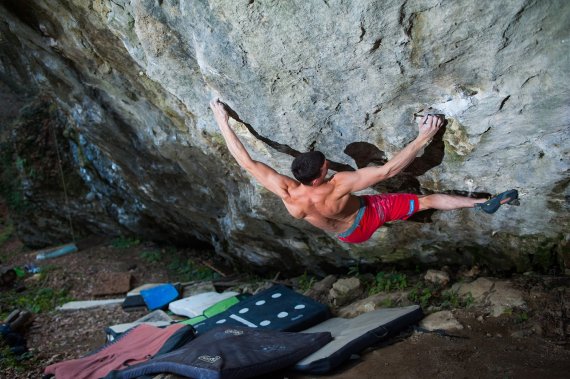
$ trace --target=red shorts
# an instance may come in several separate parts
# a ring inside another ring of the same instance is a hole
[[[411,216],[419,210],[419,201],[417,195],[413,194],[381,194],[377,195],[365,195],[359,197],[361,205],[353,225],[346,231],[337,236],[341,241],[349,243],[360,243],[368,240],[377,229],[385,223],[396,220],[405,220]]]

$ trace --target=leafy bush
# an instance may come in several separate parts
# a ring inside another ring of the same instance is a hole
[[[218,278],[219,274],[209,268],[202,265],[197,264],[190,259],[184,260],[180,258],[176,258],[168,265],[168,269],[175,273],[176,276],[180,278],[180,281],[208,280],[212,280]]]
[[[299,290],[299,291],[304,293],[312,287],[316,280],[314,276],[309,276],[306,271],[305,271],[303,275],[301,276],[298,284]]]
[[[407,276],[404,274],[392,272],[392,273],[379,272],[375,277],[375,282],[370,289],[369,292],[372,295],[381,292],[389,292],[399,290],[403,290],[408,287]]]
[[[0,300],[0,307],[3,313],[1,317],[5,317],[10,312],[15,309],[20,309],[27,310],[33,313],[41,313],[50,311],[62,304],[71,300],[66,291],[64,290],[56,290],[39,285],[36,287],[29,287],[23,292],[17,292],[14,290],[4,291]]]
[[[157,250],[151,250],[147,251],[144,251],[140,253],[140,257],[144,260],[149,263],[156,263],[161,262],[163,258],[162,255],[161,251]]]
[[[125,249],[137,246],[140,244],[140,240],[134,238],[130,238],[121,236],[117,238],[112,241],[112,246],[119,249]]]
[[[415,303],[419,303],[422,308],[426,308],[430,303],[434,295],[430,288],[424,288],[417,286],[412,289],[408,295],[408,299]]]
[[[7,218],[4,228],[0,233],[0,246],[10,239],[12,236],[14,232],[14,226],[12,222],[8,219]]]

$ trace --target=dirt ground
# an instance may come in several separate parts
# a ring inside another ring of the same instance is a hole
[[[512,280],[527,296],[528,309],[524,316],[505,315],[495,318],[486,316],[484,310],[476,307],[454,310],[455,317],[466,327],[447,336],[430,333],[411,332],[393,340],[391,344],[365,351],[359,358],[344,364],[335,372],[323,377],[340,379],[360,378],[570,378],[570,346],[568,342],[569,322],[565,315],[569,314],[568,277],[521,276]],[[15,267],[35,262],[45,274],[43,279],[34,279],[30,273],[15,284],[23,297],[35,286],[56,289],[65,289],[69,297],[78,300],[94,299],[93,291],[100,275],[105,272],[125,273],[132,276],[131,288],[146,283],[181,281],[181,271],[174,268],[175,263],[201,252],[162,249],[151,244],[138,243],[120,247],[107,241],[58,258],[42,261],[35,260],[35,252],[26,250],[17,239],[11,238],[0,246],[1,265]],[[53,311],[37,313],[25,336],[33,357],[13,367],[2,367],[1,378],[40,378],[44,367],[52,363],[80,357],[104,344],[106,326],[135,320],[145,315],[144,311],[126,312],[119,306],[70,312]],[[303,379],[317,377],[286,370],[261,377],[265,379],[276,378]],[[4,297],[9,289],[0,289],[0,295]],[[3,222],[0,226],[0,234],[7,224]],[[0,309],[4,315],[9,309]]]

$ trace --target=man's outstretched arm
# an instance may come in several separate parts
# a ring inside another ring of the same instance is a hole
[[[342,194],[356,192],[367,188],[379,182],[390,178],[398,174],[410,164],[415,158],[418,152],[429,142],[442,126],[444,121],[442,117],[428,115],[421,119],[419,126],[419,133],[416,139],[399,152],[383,166],[373,167],[367,167],[351,172],[342,172],[335,175],[338,189]]]
[[[227,144],[228,149],[237,162],[242,167],[258,180],[263,186],[283,199],[289,196],[288,191],[289,187],[298,183],[290,178],[280,174],[270,167],[261,162],[253,160],[239,139],[229,125],[229,116],[222,103],[217,99],[211,101],[210,106],[214,113],[215,119]]]

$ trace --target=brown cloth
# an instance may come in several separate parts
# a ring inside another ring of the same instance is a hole
[[[119,339],[111,343],[106,345],[99,351],[81,358],[61,362],[50,365],[44,370],[44,374],[48,376],[55,375],[57,379],[97,379],[106,376],[110,371],[125,368],[138,363],[144,362],[157,353],[175,333],[186,326],[182,324],[177,324],[171,325],[165,328],[160,328],[145,324],[141,324],[125,334]],[[188,338],[182,338],[186,341]]]

